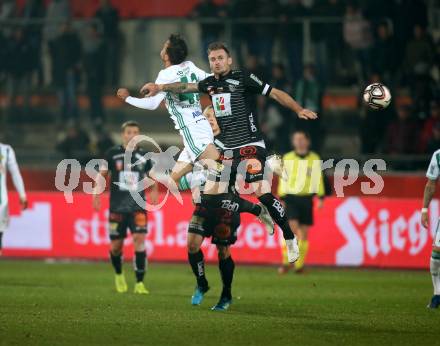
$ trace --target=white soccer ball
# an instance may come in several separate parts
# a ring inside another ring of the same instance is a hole
[[[367,86],[364,91],[363,96],[364,101],[371,109],[378,110],[386,108],[390,104],[391,100],[391,94],[388,88],[384,85],[380,83],[374,83]]]

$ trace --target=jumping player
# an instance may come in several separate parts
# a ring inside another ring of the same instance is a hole
[[[291,97],[283,91],[272,87],[253,74],[243,70],[231,70],[232,60],[227,46],[219,41],[210,45],[208,49],[208,58],[213,75],[196,83],[179,82],[166,84],[154,83],[147,83],[141,90],[152,97],[162,92],[182,94],[199,92],[210,94],[214,109],[221,131],[218,141],[224,151],[232,151],[233,161],[229,178],[233,179],[237,173],[244,175],[246,182],[250,183],[259,200],[268,210],[272,218],[281,228],[286,241],[287,253],[289,263],[294,263],[299,257],[298,244],[290,227],[282,204],[271,192],[271,187],[264,178],[264,170],[267,156],[264,141],[255,114],[253,114],[250,102],[252,95],[260,94],[273,99],[282,105],[292,110],[302,119],[317,119],[316,113],[303,108]],[[223,206],[237,206],[240,212],[242,207],[233,200],[225,189],[231,183],[223,181],[224,177],[217,172],[211,170],[210,178],[202,197],[202,206],[213,209]],[[248,163],[243,167],[242,162]],[[240,168],[246,171],[239,172]]]
[[[202,113],[199,94],[192,92],[177,95],[170,92],[161,92],[153,97],[143,98],[131,97],[127,89],[121,87],[117,93],[119,97],[135,107],[152,110],[157,109],[163,100],[176,128],[182,137],[184,145],[184,149],[171,173],[171,179],[177,185],[181,177],[192,170],[193,164],[196,160],[202,160],[210,168],[214,170],[219,169],[216,160],[221,156],[214,143],[214,138],[210,125]],[[190,61],[186,60],[188,51],[186,43],[179,35],[172,34],[164,44],[160,56],[166,68],[159,72],[156,83],[160,84],[178,82],[189,82],[196,83],[210,75],[198,68]],[[240,212],[248,212],[258,217],[265,225],[273,234],[273,223],[266,209],[260,204],[256,205],[233,194],[229,196],[234,202],[239,204]]]

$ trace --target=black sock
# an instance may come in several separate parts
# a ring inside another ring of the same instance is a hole
[[[2,244],[3,232],[0,232],[0,251],[2,248]]]
[[[193,272],[196,277],[198,287],[203,290],[208,290],[208,282],[205,276],[204,256],[202,251],[200,250],[196,253],[188,253],[188,260],[191,266]]]
[[[259,216],[261,212],[261,207],[244,199],[233,193],[223,193],[221,194],[213,195],[209,195],[203,194],[201,198],[201,205],[208,209],[217,209],[222,208],[241,213],[250,213],[256,216]]]
[[[233,277],[234,272],[235,264],[231,256],[227,257],[229,258],[223,259],[219,259],[219,269],[220,271],[223,284],[223,288],[222,292],[221,297],[222,298],[232,299],[231,288]]]
[[[267,193],[259,197],[260,202],[268,209],[269,213],[274,221],[281,229],[283,233],[284,240],[294,239],[294,234],[289,225],[284,208],[280,201],[271,193]]]
[[[120,255],[114,255],[111,250],[110,252],[110,256],[111,262],[116,274],[121,274],[122,272],[122,253],[118,254]]]
[[[138,252],[135,252],[135,258],[134,260],[136,281],[138,282],[142,282],[144,278],[146,265],[146,251],[142,251]]]

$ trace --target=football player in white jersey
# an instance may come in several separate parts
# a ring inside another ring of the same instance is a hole
[[[163,100],[176,128],[182,137],[185,149],[179,157],[178,161],[171,174],[171,177],[177,184],[181,176],[192,170],[192,163],[198,159],[209,159],[216,160],[220,154],[213,144],[214,140],[212,130],[207,120],[202,114],[199,94],[195,93],[182,94],[180,95],[169,93],[160,93],[153,97],[141,98],[131,97],[127,89],[123,88],[118,90],[117,95],[127,103],[139,108],[154,110],[158,108]],[[162,49],[160,55],[165,67],[157,76],[156,83],[189,82],[197,82],[206,78],[209,74],[195,66],[191,61],[186,61],[187,51],[187,47],[185,41],[178,35],[172,34],[164,44]]]
[[[440,175],[440,150],[437,150],[432,157],[426,174],[427,180],[424,192],[423,205],[421,212],[421,222],[424,227],[428,229],[429,222],[428,207],[435,193],[436,188],[436,184]],[[434,293],[428,308],[438,308],[440,305],[440,229],[440,218],[437,223],[432,246],[432,251],[430,261],[430,269],[434,291]]]
[[[140,98],[131,97],[127,89],[121,87],[117,92],[117,96],[126,102],[136,107],[151,110],[157,109],[163,100],[169,113],[184,142],[184,149],[171,173],[171,178],[177,188],[180,178],[193,169],[193,165],[196,160],[201,160],[206,167],[213,171],[217,172],[222,169],[222,165],[216,162],[220,157],[220,153],[214,144],[214,136],[210,124],[202,112],[199,93],[192,93],[180,94],[165,92],[161,92],[152,97]],[[188,50],[185,40],[178,35],[172,34],[164,44],[160,53],[165,69],[160,71],[156,80],[156,84],[164,84],[178,82],[189,83],[197,83],[210,75],[197,67],[190,61],[186,60]],[[265,226],[269,233],[273,235],[274,227],[273,222],[266,208],[260,203],[254,204],[233,194],[229,194],[232,199],[239,207],[241,212],[248,212],[258,217]],[[169,189],[173,185],[167,185]]]
[[[8,199],[7,182],[7,173],[10,172],[15,188],[19,194],[21,206],[23,210],[27,208],[27,200],[23,180],[19,170],[14,151],[10,145],[0,143],[0,257],[2,253],[2,236],[9,223]]]

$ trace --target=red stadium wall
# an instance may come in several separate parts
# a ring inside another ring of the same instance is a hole
[[[310,251],[306,262],[312,265],[419,268],[428,268],[432,235],[440,212],[438,199],[433,201],[430,212],[431,217],[430,230],[423,229],[420,224],[420,199],[369,198],[363,197],[340,198],[332,197],[327,199],[323,210],[315,210],[316,223],[310,234]],[[11,193],[10,202],[11,224],[4,236],[4,255],[14,257],[42,257],[88,259],[106,259],[108,254],[107,220],[108,203],[105,199],[103,211],[99,213],[93,211],[91,205],[92,201],[91,196],[83,193],[73,193],[73,204],[66,203],[63,194],[58,192],[29,192],[29,210],[20,212],[17,193]],[[188,221],[193,209],[189,195],[185,193],[183,206],[173,198],[169,198],[164,208],[149,215],[149,231],[146,243],[149,259],[153,261],[186,261],[186,238]],[[280,242],[281,232],[272,237],[268,236],[260,223],[250,216],[242,216],[242,222],[237,243],[232,250],[236,262],[243,263],[276,264],[281,262]],[[211,261],[216,259],[216,252],[214,247],[205,241],[204,246],[206,258]],[[126,258],[130,258],[133,252],[130,239],[126,239],[129,249],[124,252]]]
[[[179,0],[112,0],[111,2],[114,7],[118,9],[119,15],[123,18],[152,17],[180,17],[187,16],[195,5],[200,1],[196,0],[187,0],[183,1]],[[90,17],[94,15],[99,6],[100,0],[70,0],[71,10],[75,17]],[[17,0],[18,7],[22,9],[26,0]],[[218,0],[215,3],[222,4],[226,1]],[[43,1],[47,4],[51,1],[50,0]]]

